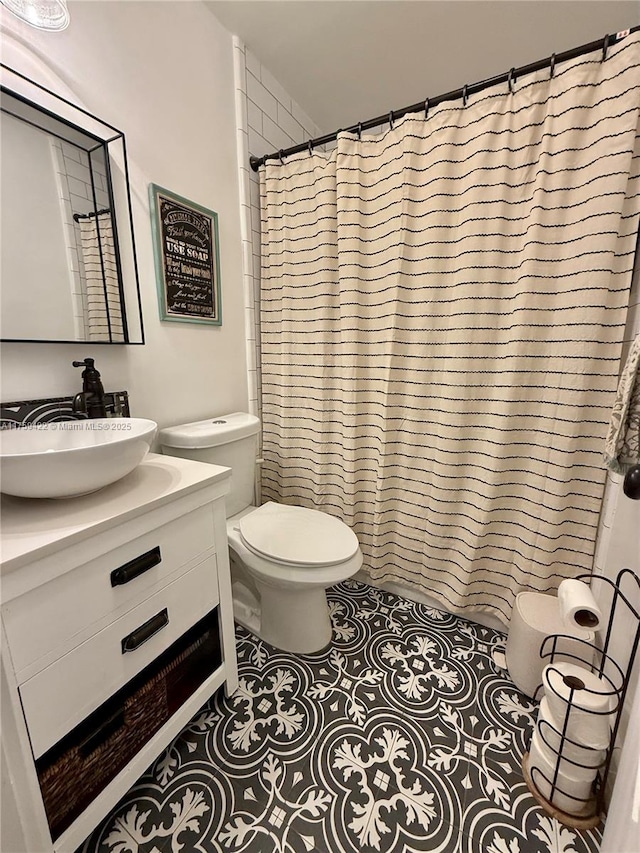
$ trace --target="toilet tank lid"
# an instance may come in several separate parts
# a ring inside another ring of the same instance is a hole
[[[199,421],[164,428],[159,431],[159,439],[161,444],[166,447],[179,448],[208,448],[223,445],[255,434],[259,431],[260,422],[258,418],[250,414],[241,412],[232,413]]]

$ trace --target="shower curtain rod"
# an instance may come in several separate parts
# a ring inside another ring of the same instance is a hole
[[[82,219],[88,219],[100,216],[104,214],[111,213],[110,208],[106,208],[90,212],[86,214],[77,213],[73,214],[73,218],[75,222],[79,222],[81,218]]]
[[[427,114],[429,109],[445,101],[462,98],[465,104],[468,96],[491,86],[506,82],[511,86],[513,81],[523,76],[550,67],[552,76],[557,64],[601,48],[605,59],[609,47],[627,36],[640,30],[640,24],[612,35],[607,34],[601,39],[582,45],[552,56],[498,75],[457,89],[397,110],[391,110],[388,115],[383,115],[325,135],[258,158],[252,155],[250,159],[250,165],[253,171],[257,171],[268,159],[282,159],[286,156],[307,151],[312,154],[312,148],[335,141],[340,133],[359,133],[380,126],[388,122],[393,126],[393,121],[402,118],[405,114],[425,111]]]

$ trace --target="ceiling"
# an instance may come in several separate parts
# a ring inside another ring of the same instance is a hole
[[[237,34],[324,132],[329,132],[451,90],[590,41],[640,23],[640,0],[209,0],[206,4],[230,32]]]

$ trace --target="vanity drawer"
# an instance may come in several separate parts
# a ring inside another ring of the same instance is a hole
[[[194,624],[218,604],[218,588],[215,556],[212,556],[156,593],[20,686],[19,691],[35,758],[41,755],[159,655]]]
[[[4,604],[2,613],[18,683],[27,679],[116,618],[137,605],[175,577],[176,573],[185,572],[203,555],[214,552],[213,517],[211,505],[206,505],[188,513],[160,527],[156,527],[116,549],[100,555],[91,561]],[[64,551],[59,558],[64,562]]]

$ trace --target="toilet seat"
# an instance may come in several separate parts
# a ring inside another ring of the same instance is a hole
[[[254,554],[280,564],[300,567],[315,568],[338,565],[350,560],[359,551],[359,543],[353,531],[338,519],[320,511],[268,502],[238,520],[237,528],[244,546]]]

